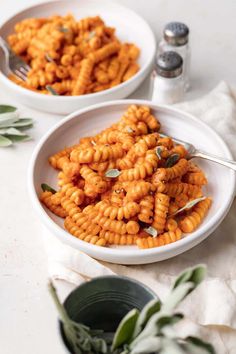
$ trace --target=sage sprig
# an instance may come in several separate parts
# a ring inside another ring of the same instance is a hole
[[[205,276],[206,268],[202,265],[197,266],[187,269],[179,275],[172,286],[172,290],[163,303],[158,297],[151,301],[140,311],[133,309],[122,319],[114,335],[111,333],[101,333],[101,331],[93,331],[83,324],[77,323],[70,319],[65,309],[61,304],[52,283],[49,284],[49,289],[51,294],[58,309],[65,336],[70,346],[72,353],[77,354],[85,353],[90,354],[148,354],[152,353],[159,354],[187,354],[191,353],[204,354],[216,354],[213,346],[199,338],[191,336],[184,338],[177,336],[175,328],[176,324],[184,318],[182,314],[174,312],[176,308],[183,299],[201,283]],[[113,339],[111,344],[111,335]]]
[[[133,310],[127,314],[120,324],[114,338],[112,348],[120,348],[122,354],[148,354],[152,353],[161,354],[185,354],[189,353],[208,354],[216,354],[212,345],[194,337],[180,338],[176,336],[172,327],[182,320],[184,316],[178,313],[174,313],[176,306],[192,291],[199,285],[204,278],[206,270],[204,266],[200,265],[189,269],[179,275],[175,282],[171,293],[163,303],[158,299],[151,302],[146,305],[138,316],[138,313]],[[129,331],[126,332],[126,340],[124,343],[124,336],[122,331],[129,326]],[[130,316],[135,313],[137,317]],[[119,343],[123,344],[119,347]]]
[[[63,305],[61,304],[56,291],[51,281],[49,284],[49,290],[52,297],[59,313],[65,335],[74,354],[93,353],[107,353],[107,345],[105,341],[101,338],[93,337],[90,332],[90,328],[82,324],[74,322],[72,319],[70,319]]]
[[[25,133],[25,130],[31,128],[33,125],[33,120],[29,118],[20,118],[20,114],[16,107],[11,106],[7,105],[0,105],[0,147],[4,147],[11,146],[13,143],[27,141],[31,139],[31,137]]]

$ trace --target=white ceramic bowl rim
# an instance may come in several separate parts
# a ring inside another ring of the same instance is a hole
[[[143,26],[145,25],[150,37],[149,40],[152,41],[153,52],[149,59],[140,69],[135,75],[125,82],[111,88],[96,93],[92,93],[84,95],[78,96],[67,96],[47,95],[35,92],[25,88],[18,85],[12,81],[5,75],[0,71],[0,75],[5,84],[9,85],[10,87],[18,92],[25,92],[29,97],[36,98],[34,97],[40,98],[45,101],[53,100],[55,104],[58,100],[60,101],[77,100],[81,100],[85,97],[90,98],[103,96],[104,92],[107,93],[114,93],[118,90],[124,88],[131,83],[141,76],[147,69],[152,61],[156,51],[156,42],[155,37],[150,27],[146,21],[140,16],[135,12],[128,8],[117,3],[116,2],[116,6],[125,9],[137,17],[142,22]],[[55,9],[57,3],[65,1],[63,0],[57,0],[53,1],[43,2],[42,1],[33,6],[28,6],[24,8],[19,12],[14,13],[14,14],[0,24],[0,29],[6,23],[15,17],[15,16],[33,8],[36,8],[42,5],[46,5],[51,3],[55,4]],[[79,7],[79,1],[78,4]]]
[[[93,106],[79,110],[71,114],[50,129],[41,139],[34,151],[30,163],[28,173],[28,184],[30,197],[34,207],[43,222],[47,227],[58,235],[63,243],[67,239],[68,243],[75,246],[82,245],[85,250],[93,247],[101,252],[101,248],[101,247],[89,244],[73,237],[65,230],[54,222],[48,215],[42,206],[37,195],[34,185],[34,172],[36,159],[40,150],[51,134],[67,122],[83,113],[102,107],[108,107],[114,105],[127,105],[131,104],[142,105],[157,106],[150,101],[129,99],[131,100],[120,100],[107,102],[93,105]],[[222,220],[224,216],[230,208],[234,197],[235,185],[235,176],[234,171],[230,171],[230,175],[232,183],[228,185],[227,196],[225,201],[226,209],[222,208],[219,208],[216,214],[209,220],[207,224],[202,227],[205,229],[197,230],[193,233],[173,243],[161,247],[141,250],[137,250],[142,255],[152,255],[160,254],[165,251],[167,252],[172,250],[176,250],[196,241],[197,239],[203,232],[207,234],[214,231],[214,230],[218,225],[217,220]],[[188,118],[193,120],[203,127],[201,129],[208,129],[217,142],[223,146],[223,152],[227,158],[232,158],[232,154],[223,140],[215,131],[204,123],[193,116],[178,109],[166,106],[158,105],[158,109],[170,110],[170,112],[175,112],[184,115]],[[102,252],[105,255],[119,255],[122,250],[103,247]],[[123,254],[128,257],[133,257],[135,249],[122,249]]]

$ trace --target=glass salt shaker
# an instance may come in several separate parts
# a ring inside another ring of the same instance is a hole
[[[179,102],[183,99],[184,93],[184,82],[182,73],[183,67],[183,61],[181,56],[177,53],[173,51],[167,51],[157,57],[156,62],[156,69],[153,73],[153,84],[152,101],[156,103],[163,104],[173,104]]]
[[[161,54],[166,51],[174,51],[181,55],[183,62],[183,75],[184,79],[185,91],[187,91],[189,87],[189,81],[190,59],[189,33],[189,29],[184,23],[178,22],[169,22],[165,27],[163,33],[163,38],[159,45],[158,50],[158,54]]]

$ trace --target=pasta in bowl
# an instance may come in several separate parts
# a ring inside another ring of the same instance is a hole
[[[74,114],[48,134],[35,152],[31,167],[31,196],[43,222],[64,241],[84,251],[93,257],[107,261],[129,264],[147,263],[168,258],[189,249],[207,237],[222,220],[230,206],[233,198],[234,176],[232,172],[204,161],[189,161],[184,146],[174,145],[171,137],[160,137],[160,131],[187,140],[186,134],[195,133],[190,140],[199,144],[199,136],[202,137],[200,147],[217,152],[217,148],[223,150],[226,157],[230,157],[230,153],[221,139],[207,126],[190,116],[171,108],[161,107],[141,101],[118,101],[118,102],[102,104]],[[220,182],[221,175],[229,187],[228,194],[222,193]],[[40,186],[45,182],[54,189],[43,186],[43,193]],[[65,135],[64,141],[58,144]],[[215,179],[216,173],[219,179]]]
[[[31,69],[25,82],[13,75],[9,75],[5,62],[4,56],[0,56],[0,81],[10,93],[23,103],[45,111],[62,114],[69,113],[81,107],[108,100],[123,98],[132,93],[140,84],[151,70],[154,59],[156,45],[154,36],[149,26],[143,19],[133,12],[118,4],[105,0],[83,0],[79,2],[75,0],[58,0],[31,7],[14,16],[1,26],[0,34],[9,44],[15,53],[19,55],[30,65]]]

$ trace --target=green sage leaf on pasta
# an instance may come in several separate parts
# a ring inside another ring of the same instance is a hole
[[[173,155],[169,156],[167,160],[166,159],[165,167],[168,168],[169,168],[175,165],[179,159],[180,157],[180,155],[178,154],[171,154]]]
[[[114,178],[118,177],[121,173],[122,172],[117,169],[111,169],[107,171],[106,170],[105,177]]]
[[[41,184],[41,187],[44,192],[47,191],[48,191],[54,194],[56,193],[56,190],[55,190],[51,187],[45,183]]]

